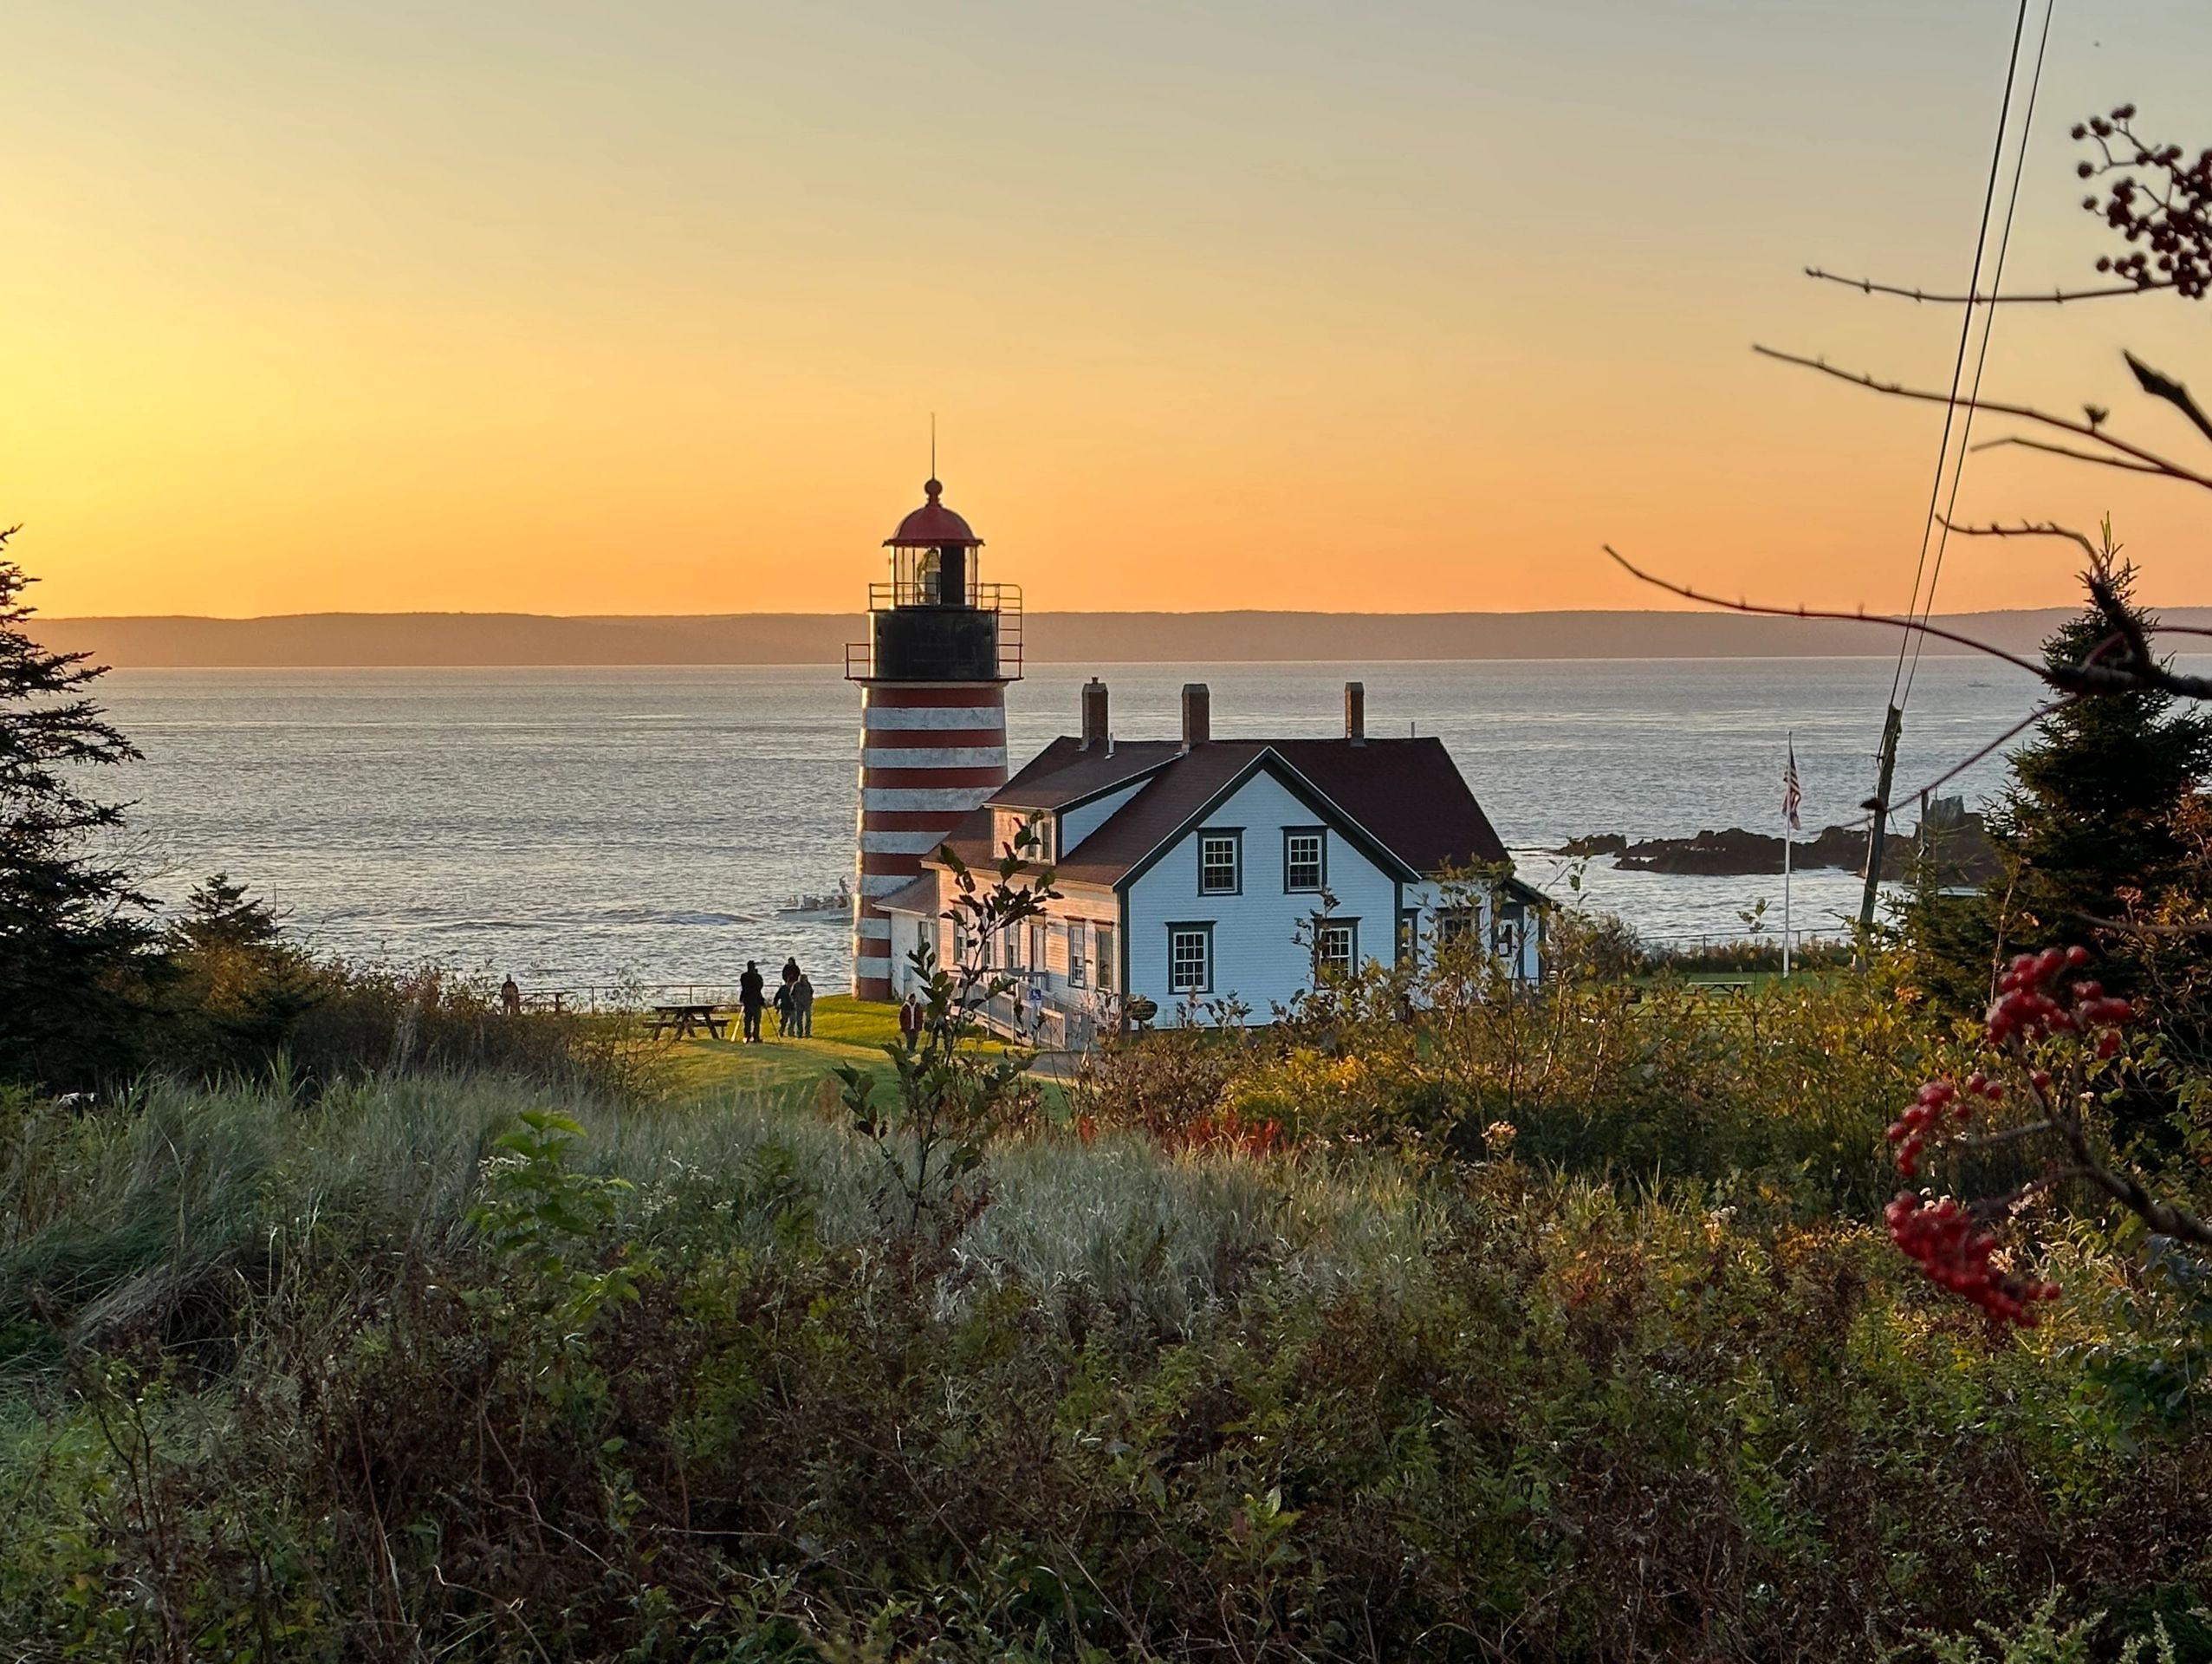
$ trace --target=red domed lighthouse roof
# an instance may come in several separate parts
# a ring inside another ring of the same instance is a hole
[[[926,503],[905,517],[892,536],[884,541],[885,548],[980,548],[983,543],[962,517],[943,505],[939,500],[943,487],[937,479],[931,478],[925,483]]]

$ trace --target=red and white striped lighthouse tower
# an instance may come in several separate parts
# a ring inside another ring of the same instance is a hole
[[[1004,687],[1021,675],[1020,588],[979,582],[981,541],[961,517],[940,504],[941,484],[933,478],[925,484],[926,504],[908,515],[885,545],[891,552],[891,580],[870,586],[869,640],[848,647],[847,673],[863,690],[853,943],[853,992],[861,999],[888,1000],[892,997],[893,948],[879,899],[906,885],[957,823],[1007,779]]]

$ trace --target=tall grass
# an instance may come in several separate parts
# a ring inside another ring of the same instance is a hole
[[[240,1297],[268,1275],[282,1251],[438,1254],[464,1245],[486,1149],[525,1110],[556,1110],[584,1127],[579,1165],[631,1186],[617,1228],[645,1245],[688,1243],[710,1225],[732,1243],[774,1251],[767,1214],[737,1206],[773,1167],[805,1192],[824,1247],[855,1248],[880,1239],[882,1176],[868,1144],[785,1102],[738,1095],[645,1106],[496,1076],[418,1076],[344,1084],[304,1104],[277,1087],[151,1084],[115,1110],[92,1115],[20,1097],[0,1108],[0,1329],[33,1318],[70,1339],[89,1340],[135,1324],[163,1334],[163,1303],[204,1300],[226,1284]],[[1387,1159],[1263,1166],[1223,1155],[1166,1160],[1142,1139],[1109,1136],[1090,1145],[1047,1133],[1010,1141],[996,1153],[988,1205],[957,1245],[963,1290],[1014,1283],[1055,1305],[1074,1296],[1126,1304],[1169,1330],[1223,1295],[1229,1269],[1264,1262],[1323,1287],[1416,1261],[1441,1225],[1437,1202]]]
[[[0,1633],[25,1657],[798,1659],[1840,1657],[2020,1609],[2055,1587],[2063,1614],[2182,1612],[2209,1587],[2212,1466],[2195,1388],[2161,1397],[2177,1303],[2084,1221],[2054,1251],[2071,1290],[2046,1332],[2001,1345],[1901,1274],[1875,1233],[1737,1186],[1551,1173],[1512,1157],[1430,1167],[1346,1142],[1272,1156],[1164,1150],[1138,1133],[1030,1131],[992,1147],[973,1209],[932,1232],[901,1225],[872,1146],[808,1110],[736,1096],[658,1106],[508,1078],[425,1075],[336,1087],[308,1102],[279,1088],[159,1086],[88,1116],[16,1098],[0,1111]],[[528,1250],[493,1252],[475,1210],[535,1198],[502,1134],[548,1110],[583,1128],[537,1186],[574,1184],[612,1210],[578,1223],[555,1203]]]

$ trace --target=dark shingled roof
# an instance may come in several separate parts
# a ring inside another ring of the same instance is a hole
[[[1125,784],[1177,757],[1181,747],[1173,741],[1118,744],[1110,753],[1103,749],[1082,750],[1080,740],[1061,736],[992,795],[991,802],[1003,807],[1054,810],[1100,791]]]
[[[1000,853],[994,842],[994,816],[991,805],[988,803],[973,810],[957,823],[939,846],[949,843],[961,860],[971,867],[999,860]],[[934,860],[937,851],[932,850],[923,858],[926,861]]]
[[[1440,738],[1370,738],[1359,745],[1345,739],[1276,741],[1272,747],[1335,803],[1409,866],[1422,874],[1508,861],[1508,851]]]
[[[1171,742],[1153,743],[1168,752],[1168,760],[1136,796],[1069,854],[1057,870],[1069,881],[1112,885],[1149,855],[1262,755],[1271,751],[1350,821],[1416,873],[1506,862],[1506,848],[1439,738],[1372,738],[1359,745],[1345,739],[1225,740],[1205,743],[1186,753]],[[1034,781],[1028,790],[1041,796],[1049,777]]]
[[[876,899],[876,905],[886,911],[934,915],[939,912],[938,895],[939,874],[930,869],[894,892]]]
[[[1172,740],[1119,744],[1111,757],[1064,736],[1054,740],[980,808],[970,813],[945,839],[963,861],[976,868],[1000,859],[994,838],[994,807],[1050,811],[1134,780],[1145,780],[1134,796],[1059,862],[1055,876],[1068,882],[1112,887],[1161,847],[1237,777],[1269,753],[1340,814],[1417,874],[1506,862],[1508,851],[1441,741],[1434,738],[1372,738],[1359,745],[1346,739],[1223,740],[1204,743],[1186,752]],[[911,912],[922,899],[911,886],[884,902]]]
[[[1174,758],[1114,814],[1067,855],[1055,871],[1058,876],[1071,881],[1112,886],[1163,843],[1268,749],[1266,742],[1223,741],[1204,743],[1186,753],[1173,746]]]

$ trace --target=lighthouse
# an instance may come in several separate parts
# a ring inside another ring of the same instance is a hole
[[[847,647],[847,676],[861,688],[862,705],[853,927],[853,992],[865,1000],[892,998],[894,948],[880,899],[911,881],[955,826],[1007,780],[1005,687],[1021,676],[1021,595],[1018,586],[980,582],[980,540],[963,517],[943,504],[941,483],[932,478],[924,484],[925,503],[905,517],[884,545],[890,552],[890,579],[870,586],[867,640]]]

